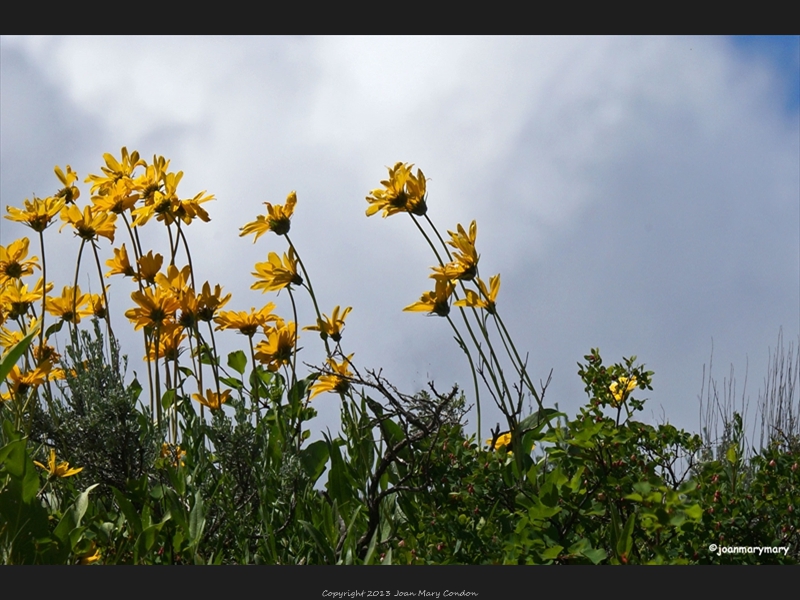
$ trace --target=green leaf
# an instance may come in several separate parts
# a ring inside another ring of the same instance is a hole
[[[737,446],[733,443],[728,449],[726,453],[726,458],[730,464],[736,464],[737,460]]]
[[[32,329],[32,331],[15,345],[8,351],[0,364],[0,381],[4,381],[13,368],[16,363],[25,352],[38,332],[39,327],[38,325]]]
[[[695,504],[685,509],[685,514],[691,519],[697,521],[701,519],[703,514],[703,511],[699,504]]]
[[[582,554],[587,558],[594,564],[598,564],[607,558],[607,554],[605,550],[599,548],[583,551]]]
[[[540,556],[543,560],[554,560],[558,558],[564,548],[560,545],[556,545],[539,552]]]
[[[164,410],[168,410],[172,406],[174,402],[176,393],[174,389],[168,389],[163,395],[161,401],[162,406]]]
[[[533,431],[541,428],[551,420],[558,416],[566,416],[565,414],[551,408],[545,408],[530,415],[521,421],[518,427],[523,432]]]
[[[131,502],[124,494],[115,487],[111,486],[111,489],[114,496],[127,521],[133,530],[134,533],[138,535],[142,532],[142,523],[139,515]]]
[[[195,501],[189,516],[189,533],[190,543],[192,547],[196,547],[199,543],[202,536],[206,520],[205,520],[203,499],[200,490],[195,495]]]
[[[240,380],[230,377],[220,377],[220,382],[234,389],[239,390],[243,388],[243,384]]]
[[[318,440],[302,450],[300,456],[301,462],[306,473],[313,483],[317,481],[324,471],[329,457],[329,451],[327,443],[322,440]]]
[[[245,354],[242,350],[238,350],[228,354],[227,364],[233,369],[241,375],[243,375],[245,371],[247,363],[247,359]]]
[[[65,322],[62,318],[49,327],[48,328],[45,333],[45,338],[49,338],[51,336],[55,333],[60,332]]]

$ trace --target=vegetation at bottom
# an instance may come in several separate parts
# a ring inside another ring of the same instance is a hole
[[[731,380],[719,387],[709,374],[701,395],[701,434],[686,432],[666,423],[651,425],[638,420],[655,375],[633,356],[608,365],[593,348],[577,366],[588,398],[574,416],[546,403],[547,382],[536,385],[499,312],[500,275],[480,279],[476,222],[442,236],[428,213],[427,178],[411,165],[398,162],[368,198],[367,215],[406,215],[432,251],[434,288],[404,309],[439,317],[469,365],[472,379],[464,388],[436,386],[410,394],[397,389],[379,370],[362,367],[343,347],[348,307],[323,314],[306,266],[289,236],[297,200],[295,192],[240,229],[240,236],[274,234],[289,247],[254,265],[252,290],[289,295],[292,317],[276,315],[273,302],[241,311],[221,310],[232,299],[219,284],[201,283],[192,262],[187,227],[211,217],[202,205],[215,198],[203,192],[182,200],[177,191],[183,172],[169,172],[169,160],[156,156],[150,164],[123,147],[120,159],[106,153],[100,175],[89,175],[90,203],[80,208],[76,172],[55,167],[62,187],[51,197],[26,200],[23,209],[9,207],[7,216],[35,232],[41,257],[29,256],[30,239],[20,238],[0,248],[0,562],[7,564],[793,564],[800,562],[800,401],[796,398],[800,353],[778,341],[758,404],[760,442],[747,435],[746,406],[737,407]],[[104,280],[111,277],[130,287],[132,306],[123,315],[143,340],[147,380],[131,377],[115,335]],[[59,218],[76,233],[76,274],[57,297],[47,276],[44,232]],[[340,426],[312,442],[316,401],[339,401]],[[298,363],[298,330],[314,332],[327,356],[323,365]],[[82,293],[77,284],[83,258],[92,255],[101,294]],[[163,253],[142,246],[139,228],[162,227]],[[101,272],[101,237],[113,244],[118,224],[131,244],[114,247]],[[244,347],[220,357],[216,336],[236,334]],[[501,413],[503,422],[483,432],[482,409],[488,401]],[[467,417],[476,417],[477,435],[467,430]]]

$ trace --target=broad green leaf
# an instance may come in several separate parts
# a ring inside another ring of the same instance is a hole
[[[540,556],[543,560],[554,560],[558,558],[564,548],[560,545],[556,545],[539,552]]]
[[[16,363],[25,352],[38,332],[39,326],[37,325],[31,332],[10,349],[0,363],[0,382],[4,381],[13,368]]]
[[[325,469],[329,456],[328,444],[322,440],[317,440],[301,451],[300,459],[305,471],[313,483],[321,476]]]
[[[193,506],[189,516],[189,532],[190,544],[195,548],[199,543],[202,536],[205,524],[204,504],[200,490],[198,491],[195,496],[194,506]]]
[[[174,402],[176,393],[174,389],[168,389],[163,395],[161,401],[162,406],[164,410],[168,410],[172,406]]]
[[[237,350],[237,351],[229,353],[227,361],[228,366],[229,366],[241,375],[243,375],[245,371],[247,363],[247,359],[245,353],[241,350]]]
[[[112,492],[121,510],[134,533],[138,535],[142,532],[142,525],[140,517],[133,505],[124,493],[112,486],[111,487]]]
[[[600,548],[583,551],[583,555],[593,562],[594,565],[598,564],[607,558],[607,554],[605,550]]]

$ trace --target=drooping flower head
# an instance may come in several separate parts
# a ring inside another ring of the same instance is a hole
[[[248,223],[241,228],[240,237],[253,233],[255,233],[254,244],[260,236],[269,231],[272,231],[278,235],[285,235],[290,231],[291,220],[297,201],[296,191],[292,191],[288,196],[284,205],[273,205],[269,202],[265,202],[267,209],[267,215],[258,215],[255,221]]]
[[[283,259],[276,253],[270,252],[268,256],[268,261],[255,264],[256,271],[251,274],[258,280],[250,288],[256,290],[260,289],[264,292],[273,291],[278,291],[293,285],[302,285],[303,281],[302,277],[298,273],[298,262],[293,247],[290,247],[288,254],[283,254]]]
[[[416,176],[412,173],[413,164],[398,162],[389,171],[389,179],[380,182],[383,187],[372,190],[366,199],[370,205],[365,212],[368,217],[382,210],[384,217],[403,212],[408,212],[418,216],[423,216],[427,213],[426,196],[426,180],[422,171],[418,168]]]
[[[352,307],[346,307],[339,316],[340,307],[337,305],[334,309],[330,318],[327,315],[323,314],[321,319],[317,319],[317,324],[309,326],[303,328],[304,330],[319,331],[321,339],[327,339],[327,337],[332,337],[333,341],[338,343],[341,339],[341,335],[344,325],[344,321],[346,317],[352,309]]]
[[[335,392],[340,394],[344,394],[348,392],[350,388],[349,378],[353,376],[348,367],[354,354],[350,354],[340,363],[329,357],[326,361],[331,372],[320,375],[310,389],[310,393],[309,400],[324,392]]]
[[[437,280],[435,290],[424,293],[419,301],[408,306],[402,310],[412,312],[426,312],[440,316],[447,316],[450,311],[449,300],[456,286],[450,281],[446,280]]]
[[[484,309],[490,314],[496,314],[496,301],[500,285],[500,274],[490,277],[488,290],[482,279],[476,278],[480,294],[471,289],[467,289],[465,298],[455,302],[454,306],[480,308]]]
[[[472,220],[468,234],[460,223],[457,227],[457,232],[447,231],[451,238],[447,243],[454,248],[453,255],[454,260],[443,266],[433,267],[434,273],[430,276],[435,279],[444,279],[468,281],[474,279],[477,274],[477,267],[479,259],[475,246],[477,231],[476,221]]]
[[[112,268],[106,273],[105,277],[110,277],[114,275],[120,274],[127,277],[132,277],[136,275],[136,272],[131,265],[125,244],[123,243],[121,249],[113,248],[114,258],[106,260],[106,265]]]

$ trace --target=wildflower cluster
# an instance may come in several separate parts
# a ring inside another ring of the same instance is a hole
[[[510,431],[519,431],[522,407],[522,393],[506,380],[504,369],[493,346],[493,339],[490,333],[490,319],[522,386],[536,401],[540,410],[544,409],[541,399],[545,389],[537,390],[529,377],[526,364],[521,358],[498,313],[497,302],[500,286],[500,274],[491,276],[487,284],[479,275],[480,256],[477,250],[477,223],[473,220],[467,229],[459,223],[454,231],[447,230],[449,238],[445,241],[429,216],[426,191],[426,181],[421,169],[413,176],[411,164],[397,162],[389,171],[389,178],[381,182],[383,187],[373,190],[367,197],[367,217],[382,211],[384,217],[407,212],[431,248],[439,264],[431,267],[431,277],[435,282],[434,289],[423,293],[418,301],[406,306],[404,310],[410,312],[424,312],[447,319],[461,348],[465,351],[472,373],[478,421],[478,436],[481,430],[481,407],[478,377],[485,383],[495,403],[506,418]],[[463,335],[450,315],[452,307],[458,308],[464,330]]]
[[[703,552],[709,540],[800,548],[798,440],[791,399],[762,412],[779,416],[764,450],[747,464],[741,416],[728,420],[720,442],[712,445],[667,424],[653,427],[632,419],[644,407],[638,391],[651,388],[651,374],[632,357],[606,367],[595,348],[578,367],[590,400],[573,419],[542,404],[547,382],[536,388],[499,313],[500,274],[482,279],[475,220],[441,235],[430,216],[425,175],[408,163],[395,163],[385,180],[367,196],[367,216],[407,214],[433,251],[432,288],[404,310],[441,317],[450,327],[471,368],[473,389],[469,397],[457,387],[403,394],[375,369],[360,373],[348,348],[346,324],[353,307],[337,305],[323,313],[306,266],[290,236],[299,200],[295,191],[240,228],[240,235],[279,241],[251,268],[253,292],[288,296],[292,311],[279,313],[275,302],[235,299],[218,283],[201,279],[185,231],[195,221],[209,222],[206,191],[183,198],[178,190],[183,176],[158,155],[149,162],[123,147],[119,158],[106,153],[100,175],[88,175],[89,194],[80,192],[77,172],[56,166],[57,189],[52,196],[25,200],[22,208],[8,207],[8,217],[35,232],[0,247],[0,561],[8,563],[114,564],[299,563],[358,564],[710,562]],[[122,311],[129,327],[142,336],[147,382],[127,381],[112,327],[107,281],[131,294]],[[73,234],[78,253],[74,277],[48,274],[44,234],[56,221]],[[340,431],[311,442],[309,426],[321,398],[339,397]],[[318,366],[300,361],[300,331],[318,334],[326,353]],[[481,396],[488,394],[506,419],[481,437]],[[91,252],[100,294],[77,284],[83,253]],[[240,340],[244,348],[219,357],[218,336]],[[478,437],[466,433],[464,417],[473,401],[477,409]],[[534,398],[539,409],[523,416],[523,400]],[[61,357],[56,336],[70,335]],[[796,389],[793,382],[781,382],[775,393]],[[798,562],[797,550],[774,561]],[[142,247],[142,238],[162,241],[157,247]],[[798,366],[774,371],[796,375]]]

